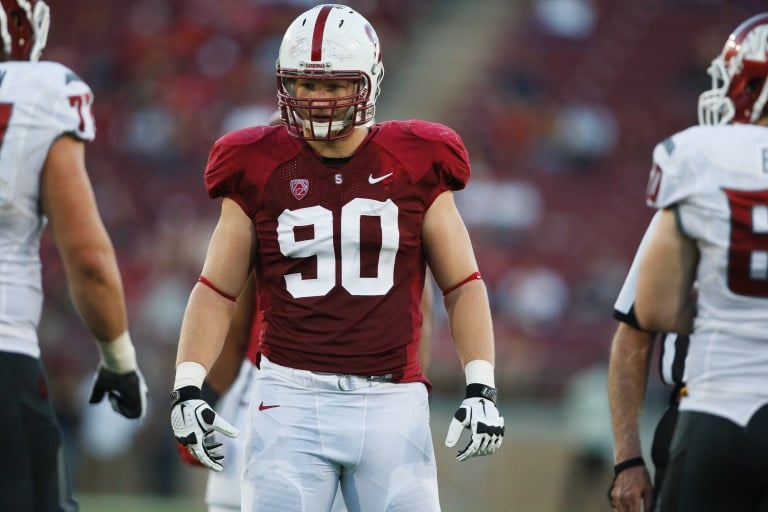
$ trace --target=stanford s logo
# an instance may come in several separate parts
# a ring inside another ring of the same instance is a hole
[[[290,189],[292,194],[297,200],[301,200],[307,195],[309,186],[309,179],[292,179],[290,182]]]

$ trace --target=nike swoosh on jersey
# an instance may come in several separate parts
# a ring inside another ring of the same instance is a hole
[[[258,410],[261,411],[273,408],[279,407],[279,405],[264,405],[264,403],[262,401],[259,405]]]
[[[393,175],[393,173],[391,172],[387,174],[379,177],[374,178],[372,174],[370,174],[368,178],[368,182],[371,184],[375,184],[380,182]]]

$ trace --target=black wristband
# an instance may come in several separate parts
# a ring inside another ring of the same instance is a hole
[[[645,466],[644,459],[640,456],[631,458],[614,465],[614,475],[607,492],[607,498],[611,507],[616,509],[616,505],[611,495],[614,485],[619,474],[625,470],[634,467]]]
[[[618,475],[623,471],[632,467],[645,466],[644,459],[639,456],[624,461],[614,465],[614,476]]]
[[[201,390],[195,386],[191,385],[188,385],[172,391],[170,395],[172,403],[171,405],[174,406],[178,403],[182,401],[193,399],[201,399]]]
[[[220,397],[220,393],[219,393],[211,387],[207,381],[204,381],[201,390],[201,398],[205,401],[210,405],[213,405],[217,403]]]
[[[476,397],[487,399],[495,404],[497,397],[497,390],[492,387],[477,383],[467,385],[465,398],[469,398]]]

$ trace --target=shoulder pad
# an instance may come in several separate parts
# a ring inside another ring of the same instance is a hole
[[[470,175],[469,154],[460,136],[452,129],[442,124],[418,120],[407,121],[392,121],[381,124],[381,135],[376,139],[399,158],[409,162],[414,181],[419,181],[427,171],[435,169],[451,190],[459,190],[465,187]]]
[[[665,208],[671,206],[689,196],[700,184],[702,174],[708,172],[710,166],[701,164],[705,159],[706,147],[713,134],[707,127],[696,126],[673,135],[656,145],[653,152],[653,165],[650,172],[646,196],[647,204],[655,208]]]

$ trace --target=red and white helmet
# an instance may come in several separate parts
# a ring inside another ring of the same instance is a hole
[[[753,16],[739,25],[729,37],[720,55],[713,60],[707,71],[712,76],[712,88],[700,95],[698,106],[699,124],[754,123],[767,114],[766,107],[768,99],[768,12]]]
[[[5,55],[12,60],[24,60],[37,61],[41,54],[47,42],[47,37],[50,24],[50,11],[48,5],[43,0],[0,0],[1,7],[0,12],[0,34]]]
[[[316,6],[302,14],[292,22],[283,37],[276,66],[278,107],[290,133],[305,140],[333,140],[349,135],[353,128],[372,124],[375,112],[375,103],[380,91],[380,84],[384,73],[378,36],[368,21],[356,11],[344,5],[326,4]],[[356,83],[354,95],[338,98],[300,99],[296,97],[293,86],[297,78],[328,80],[349,80]],[[314,120],[313,109],[347,109],[341,121],[337,115],[322,121]]]

